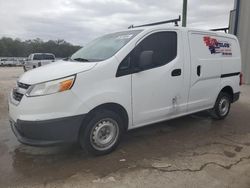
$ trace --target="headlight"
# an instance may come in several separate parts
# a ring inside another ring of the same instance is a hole
[[[26,94],[26,96],[38,96],[47,95],[59,92],[62,92],[71,89],[72,85],[73,86],[75,78],[75,76],[71,76],[69,77],[68,77],[56,80],[46,82],[38,84],[32,85]]]

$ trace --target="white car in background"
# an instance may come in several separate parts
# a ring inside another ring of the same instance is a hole
[[[18,58],[12,57],[6,57],[8,58],[4,58],[0,59],[0,66],[17,66],[21,64],[21,63]]]
[[[55,62],[55,55],[51,53],[32,53],[34,54],[30,54],[27,61],[25,62],[23,67],[24,69],[24,71],[26,71],[42,66],[49,64],[53,62]]]
[[[1,66],[5,66],[6,64],[7,59],[3,58],[4,59],[0,59],[0,64]]]

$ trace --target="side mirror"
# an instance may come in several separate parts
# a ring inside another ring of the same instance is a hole
[[[139,58],[138,67],[143,70],[144,69],[152,64],[153,58],[153,51],[142,51],[140,54]]]

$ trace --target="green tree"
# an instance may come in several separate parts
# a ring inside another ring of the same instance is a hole
[[[61,58],[68,57],[70,56],[79,49],[81,48],[81,46],[73,45],[69,43],[62,39],[54,40],[50,40],[45,42],[39,38],[33,39],[34,40],[29,40],[21,41],[19,38],[15,39],[4,37],[0,39],[0,56],[3,57],[27,57],[29,54],[34,53],[51,53],[55,54],[56,57]]]

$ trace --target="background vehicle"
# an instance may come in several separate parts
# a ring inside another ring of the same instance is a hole
[[[119,32],[106,35],[95,40],[78,51],[67,61],[60,61],[28,72],[22,75],[18,81],[18,87],[13,90],[10,97],[9,107],[12,129],[20,142],[32,145],[47,145],[65,142],[73,142],[77,141],[89,152],[97,155],[106,154],[114,150],[117,146],[124,131],[167,120],[205,110],[211,110],[215,119],[224,119],[229,113],[231,104],[239,99],[240,89],[241,55],[237,37],[228,34],[177,27],[154,26],[134,28]]]
[[[33,53],[35,54],[30,54],[27,61],[25,62],[23,67],[25,71],[36,68],[42,66],[46,65],[55,61],[55,55],[50,53]]]
[[[1,62],[1,66],[6,66],[7,59],[5,58],[4,58],[0,60]]]
[[[0,61],[0,66],[20,66],[21,64],[20,60],[18,58],[12,57],[5,57],[7,58],[2,58]]]

